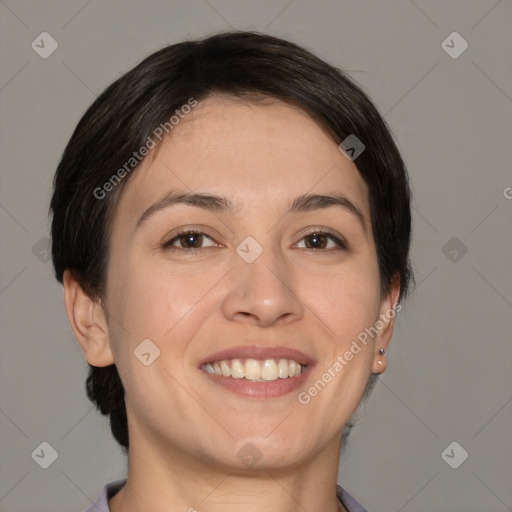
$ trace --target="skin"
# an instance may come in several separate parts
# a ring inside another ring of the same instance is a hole
[[[111,512],[149,510],[252,511],[340,510],[335,493],[342,428],[358,406],[370,373],[383,373],[387,361],[378,351],[390,343],[393,319],[306,405],[298,403],[296,391],[274,399],[247,399],[209,381],[198,367],[199,360],[221,349],[248,343],[294,347],[317,361],[302,390],[307,390],[350,346],[360,333],[393,307],[398,297],[399,284],[396,280],[387,296],[381,298],[376,251],[371,230],[368,190],[354,163],[347,159],[328,135],[304,112],[276,101],[266,104],[247,103],[216,95],[201,102],[173,131],[171,137],[135,171],[120,198],[112,224],[105,301],[92,301],[67,270],[64,279],[66,313],[88,363],[99,367],[116,364],[125,389],[130,441],[128,482],[109,503]],[[179,204],[157,212],[136,228],[141,213],[171,190],[211,193],[230,197],[240,207],[236,215]],[[365,219],[366,229],[349,210],[335,206],[304,213],[288,213],[290,202],[297,196],[307,193],[327,194],[335,192],[345,195],[359,208]],[[174,253],[162,247],[183,227],[193,227],[206,234],[195,253],[176,240]],[[261,245],[263,253],[250,265],[237,254],[236,247],[249,235]],[[307,235],[321,225],[347,241],[348,249],[339,248],[329,237],[316,249]],[[160,356],[145,367],[132,351],[148,337],[160,350]],[[252,468],[246,468],[236,454],[247,442],[256,446],[262,456]]]

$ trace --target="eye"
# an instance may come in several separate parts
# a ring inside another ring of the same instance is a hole
[[[213,241],[213,239],[204,233],[198,231],[192,230],[184,230],[165,243],[162,248],[172,251],[186,251],[190,252],[196,250],[206,248],[202,246],[202,242],[206,239]],[[179,243],[181,247],[176,247],[174,243]]]
[[[310,244],[306,243],[306,249],[321,250],[329,249],[333,249],[333,247],[328,248],[327,246],[329,242],[334,243],[334,250],[340,250],[347,249],[347,243],[339,238],[333,234],[327,231],[320,229],[315,229],[309,233],[304,236],[302,240],[309,240]],[[335,249],[337,245],[339,249]]]
[[[214,247],[216,244],[211,237],[202,232],[189,229],[182,231],[163,244],[163,248],[170,251],[180,251],[191,252],[209,247]],[[347,249],[347,243],[328,231],[318,228],[305,235],[302,239],[307,241],[304,248],[308,249],[329,251],[332,250],[340,250]],[[206,247],[201,244],[207,239],[214,243]],[[332,247],[328,247],[330,241]]]

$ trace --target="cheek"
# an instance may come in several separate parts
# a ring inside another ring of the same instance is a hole
[[[368,266],[365,271],[356,271],[355,267],[324,283],[318,283],[325,291],[316,294],[317,307],[316,313],[329,328],[329,338],[324,346],[324,357],[318,365],[316,377],[312,387],[304,390],[313,410],[320,414],[327,410],[335,425],[344,424],[354,412],[360,401],[370,374],[373,357],[372,341],[368,336],[363,343],[360,336],[373,325],[379,315],[380,293],[378,274]],[[327,384],[320,384],[316,385],[320,381]]]
[[[342,345],[354,339],[363,330],[374,323],[378,316],[380,305],[380,287],[377,263],[369,257],[358,260],[354,258],[336,272],[332,271],[328,273],[312,270],[307,274],[302,272],[301,297],[308,306],[314,310],[317,315],[329,329],[330,335],[335,337],[336,343]]]
[[[212,288],[219,279],[218,275],[193,272],[174,272],[170,265],[152,265],[140,260],[135,265],[125,262],[112,272],[111,282],[116,284],[111,288],[111,298],[112,320],[109,327],[116,363],[126,369],[140,364],[133,356],[135,351],[144,340],[150,340],[160,351],[157,361],[166,367],[172,366],[173,371],[181,372],[178,361],[184,361],[188,345],[195,338],[202,335],[199,331],[215,309],[219,309],[220,298],[216,296]]]
[[[110,280],[111,286],[109,290],[111,309],[117,313],[119,319],[127,330],[139,335],[161,337],[192,309],[199,297],[204,296],[208,289],[208,283],[204,276],[192,273],[184,274],[176,274],[170,265],[161,264],[155,265],[151,258],[133,258],[111,267]]]

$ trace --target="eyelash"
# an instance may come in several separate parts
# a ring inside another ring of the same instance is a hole
[[[188,247],[190,248],[182,248],[172,247],[173,243],[186,235],[203,235],[213,241],[213,240],[210,236],[203,232],[191,229],[184,229],[178,233],[171,239],[163,244],[162,248],[172,252],[193,252],[200,251],[207,248],[204,247],[200,248]],[[313,235],[324,236],[335,242],[340,247],[337,249],[324,249],[306,248],[313,251],[331,252],[334,250],[347,250],[348,248],[347,243],[328,231],[318,228],[307,233],[302,237],[301,241],[304,239]]]

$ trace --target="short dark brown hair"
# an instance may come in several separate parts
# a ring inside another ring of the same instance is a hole
[[[147,141],[158,127],[168,122],[171,116],[192,98],[199,102],[214,94],[223,94],[250,102],[259,97],[275,99],[300,108],[328,132],[337,145],[350,136],[355,136],[366,146],[354,163],[368,187],[372,229],[376,247],[382,295],[389,292],[394,280],[400,278],[400,301],[406,296],[413,277],[409,259],[411,229],[410,192],[406,168],[386,123],[366,94],[342,71],[328,64],[307,50],[291,42],[257,32],[229,31],[201,39],[170,45],[152,54],[109,86],[86,111],[69,140],[55,174],[50,210],[53,216],[51,230],[53,263],[57,280],[62,283],[64,270],[68,269],[88,294],[96,300],[104,298],[109,249],[110,223],[121,193],[133,172],[125,172],[108,194],[97,193],[120,170]],[[88,397],[104,415],[109,415],[113,435],[126,452],[129,444],[124,389],[115,365],[96,367],[91,365],[86,384]],[[376,378],[372,374],[367,386],[367,392],[373,387]]]

